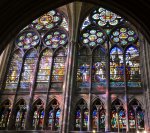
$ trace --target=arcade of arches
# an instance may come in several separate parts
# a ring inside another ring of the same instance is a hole
[[[75,2],[50,11],[36,19],[19,32],[17,36],[12,40],[1,56],[0,60],[2,61],[0,71],[1,81],[0,126],[0,130],[26,130],[31,131],[40,130],[44,131],[65,133],[70,132],[80,132],[78,131],[89,132],[148,132],[150,126],[149,119],[150,115],[148,114],[149,110],[148,95],[146,89],[150,87],[144,73],[148,73],[148,67],[147,63],[149,59],[147,55],[147,51],[148,43],[137,28],[132,24],[119,15],[103,7],[81,2]]]

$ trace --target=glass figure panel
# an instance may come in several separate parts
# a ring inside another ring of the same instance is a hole
[[[22,90],[29,90],[33,83],[33,81],[35,73],[34,73],[35,71],[37,59],[37,56],[36,51],[32,50],[31,51],[27,53],[24,64],[23,69],[23,71],[21,75],[21,79],[19,88]]]
[[[140,64],[139,53],[138,49],[132,46],[130,46],[126,51],[126,58],[125,56],[126,62],[126,69],[127,85],[129,87],[141,87],[141,79]]]
[[[16,89],[17,87],[18,82],[20,73],[21,72],[22,62],[22,58],[23,54],[20,50],[16,50],[18,51],[14,52],[12,59],[11,59],[9,68],[6,81],[5,88],[6,89]]]
[[[97,48],[97,49],[93,51],[93,58],[92,73],[92,89],[96,91],[104,91],[104,90],[106,86],[106,64],[105,55],[105,51],[101,48]]]
[[[123,87],[125,86],[124,79],[124,69],[123,56],[123,52],[118,47],[114,47],[110,52],[110,87]]]

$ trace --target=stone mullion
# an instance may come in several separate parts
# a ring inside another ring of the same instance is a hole
[[[25,53],[24,56],[22,59],[21,71],[20,71],[17,85],[16,92],[15,93],[13,102],[10,114],[8,126],[8,129],[11,129],[13,126],[14,116],[15,106],[17,98],[18,90],[19,92],[19,87],[21,79],[22,73],[23,73],[23,69],[25,61]]]
[[[106,107],[105,105],[106,108],[105,119],[106,117],[105,122],[105,129],[106,133],[108,130],[109,132],[111,128],[110,127],[110,104],[111,106],[110,101],[110,62],[109,64],[110,60],[110,55],[109,44],[109,40],[107,41],[108,49],[106,51],[108,52],[105,53],[106,61],[106,95],[105,93],[106,97]]]
[[[29,97],[30,97],[29,100],[29,104],[27,108],[27,115],[25,121],[26,119],[25,123],[25,127],[26,129],[30,129],[31,127],[32,121],[31,117],[32,117],[30,113],[32,109],[33,96],[36,82],[37,75],[40,61],[40,56],[39,56],[36,63],[34,75],[33,84],[32,84]]]
[[[3,60],[0,64],[0,69],[1,67],[0,74],[0,89],[3,90],[4,90],[5,85],[4,84],[6,81],[9,68],[11,63],[10,62],[10,57],[12,53],[13,53],[15,52],[11,50],[13,49],[14,51],[13,45],[14,47],[13,41],[12,43],[11,41],[10,46],[7,47],[5,51],[4,49],[4,51],[0,56],[2,56]],[[0,93],[1,95],[1,91]]]
[[[72,46],[71,50],[72,49],[71,55],[70,59],[71,57],[71,65],[73,66],[69,66],[73,69],[71,71],[71,75],[69,75],[73,78],[70,78],[70,82],[69,95],[68,93],[69,97],[69,106],[68,104],[69,110],[67,110],[71,113],[68,115],[68,120],[67,118],[68,124],[71,122],[69,121],[74,121],[74,112],[75,114],[74,110],[71,109],[73,108],[71,108],[74,103],[72,103],[73,93],[75,93],[76,89],[76,74],[77,66],[76,68],[77,64],[76,66],[77,57],[76,59],[77,55],[76,57],[77,53],[76,55],[77,49],[77,43],[73,42],[72,41]],[[70,128],[75,125],[71,124],[73,125],[70,124],[71,125],[67,126],[66,132],[69,132]],[[75,82],[74,80],[75,78]]]
[[[56,119],[55,121],[56,117],[56,110],[57,109],[53,108],[53,112],[52,123],[52,131],[56,130],[55,129],[55,125]]]
[[[150,68],[149,63],[146,63],[149,61],[150,57],[149,53],[150,51],[148,47],[149,47],[149,45],[145,39],[143,43],[141,41],[140,45],[141,43],[141,50],[142,56],[139,57],[145,57],[143,58],[145,59],[141,58],[142,63],[140,64],[143,64],[142,69],[143,67],[141,74],[143,73],[145,74],[141,75],[141,78],[146,80],[143,81],[143,88],[145,92],[145,97],[144,99],[146,103],[145,108],[144,118],[145,124],[145,129],[148,131],[150,131],[150,124],[149,117],[150,119],[149,110],[150,110],[149,106],[150,98],[149,99],[150,95],[149,89],[150,83],[149,84],[150,79],[149,81],[150,78],[148,77],[150,72],[149,73]]]
[[[68,45],[67,54],[68,52],[67,56],[65,66],[67,66],[65,70],[65,75],[63,90],[63,99],[64,105],[62,107],[62,113],[60,113],[65,115],[62,115],[61,120],[60,124],[61,123],[62,124],[61,127],[60,131],[63,133],[69,132],[70,116],[70,114],[68,114],[70,111],[71,107],[71,103],[72,89],[73,87],[71,79],[72,73],[72,67],[74,59],[73,57],[75,44],[77,43],[74,42],[69,42]]]
[[[125,90],[125,105],[126,119],[126,131],[129,132],[129,128],[128,115],[128,95],[127,91],[128,93],[127,84],[128,80],[127,82],[126,68],[126,57],[125,59],[126,55],[126,53],[124,50],[123,58],[124,68],[123,73],[124,71],[124,75],[122,76],[124,76]]]
[[[98,118],[97,122],[98,120],[97,125],[98,123],[97,127],[97,131],[100,131],[100,108],[98,106],[97,111],[97,118]]]
[[[51,62],[50,71],[49,79],[49,83],[47,91],[46,102],[44,107],[44,111],[45,115],[44,116],[43,129],[46,129],[47,128],[46,125],[48,118],[47,120],[47,115],[45,114],[49,114],[49,110],[48,106],[49,102],[49,94],[51,86],[52,70],[53,71],[52,69],[54,68],[52,67],[54,62],[54,54]],[[48,115],[48,117],[49,117],[49,116]]]
[[[92,130],[91,119],[92,115],[91,114],[92,112],[91,111],[92,107],[91,109],[92,105],[91,105],[92,91],[92,71],[93,59],[93,55],[91,52],[90,60],[91,64],[90,65],[90,82],[89,95],[89,103],[87,103],[88,105],[88,131],[91,131]]]

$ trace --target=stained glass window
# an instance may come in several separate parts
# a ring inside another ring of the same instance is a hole
[[[105,53],[105,49],[104,49],[101,47],[97,47],[93,52],[93,57],[92,55],[93,59],[92,72],[92,89],[99,91],[99,90],[103,90],[104,88],[105,86],[106,88],[106,62],[105,55],[106,57]]]
[[[36,90],[44,90],[48,89],[51,72],[51,68],[52,62],[53,51],[49,49],[46,49],[42,52],[40,61],[38,71],[36,83]]]
[[[137,37],[136,33],[131,28],[127,27],[120,27],[112,31],[111,32],[110,38],[113,44],[114,43],[120,45],[126,45],[130,43],[134,43],[136,41]]]
[[[37,32],[33,30],[26,30],[20,33],[19,34],[16,39],[15,42],[17,46],[18,47],[24,49],[28,49],[32,47],[34,47],[38,45],[40,41],[39,36]]]
[[[6,82],[5,89],[16,89],[17,87],[18,82],[20,73],[21,72],[22,62],[23,52],[20,50],[16,50],[13,54],[12,58],[11,59],[9,70],[7,76]]]
[[[88,111],[86,102],[82,99],[78,102],[78,103],[76,107],[75,116],[75,130],[78,131],[87,131],[88,125],[88,118],[89,120],[88,116],[88,112],[90,111]]]
[[[91,25],[87,27],[82,31],[80,39],[82,45],[90,45],[88,46],[93,47],[97,45],[102,44],[105,42],[106,38],[106,36],[102,29],[99,28],[94,25]]]
[[[123,52],[120,48],[116,47],[115,47],[111,49],[110,54],[110,86],[113,87],[121,87],[125,86],[124,81],[124,69],[123,56]]]
[[[105,129],[105,110],[103,105],[101,101],[100,100],[96,100],[93,104],[92,115],[92,130],[98,131],[102,130],[100,131],[105,131],[101,129]]]
[[[138,39],[139,39],[137,34],[133,27],[129,25],[129,22],[125,21],[123,18],[116,14],[112,12],[101,7],[93,9],[90,13],[84,20],[80,29],[79,46],[80,44],[78,51],[80,51],[81,46],[86,46],[91,49],[91,52],[94,53],[92,56],[92,59],[88,59],[88,63],[93,65],[89,68],[90,75],[89,73],[89,85],[91,82],[92,88],[92,89],[99,90],[104,90],[105,86],[107,86],[107,83],[108,79],[106,78],[110,78],[108,83],[111,88],[125,88],[126,86],[130,88],[131,87],[141,87],[140,67],[139,58],[139,46]],[[132,59],[130,62],[130,66],[132,68],[129,73],[135,73],[136,70],[136,76],[130,75],[132,74],[126,74],[128,73],[127,69],[128,67],[127,65],[129,61],[128,56],[131,56],[131,51],[135,51],[132,54]],[[94,55],[96,53],[95,47],[98,45],[102,46],[96,51],[101,51],[102,54],[99,57],[99,58]],[[79,82],[80,77],[79,68],[77,68],[77,78]],[[133,76],[132,79],[128,80],[129,76]],[[79,87],[79,83],[78,81],[77,83],[77,88],[81,88]],[[110,56],[107,56],[108,52],[110,52]],[[108,75],[106,70],[108,70],[110,75]],[[79,63],[80,57],[79,59],[78,57],[78,65]],[[107,69],[107,64],[109,68],[110,69]],[[126,76],[127,80],[124,79]],[[131,45],[132,43],[133,47],[129,45]],[[89,56],[90,54],[90,49],[89,51]],[[96,57],[98,61],[96,61]],[[132,66],[131,66],[131,62],[132,62]],[[127,83],[124,82],[127,81]],[[136,56],[135,58],[133,57]]]
[[[57,50],[54,55],[54,59],[53,63],[52,72],[51,87],[51,91],[62,91],[62,87],[64,79],[65,70],[66,54],[65,50],[62,48],[61,48]]]
[[[140,67],[139,52],[137,48],[131,45],[131,46],[128,47],[126,51],[126,73],[127,83],[128,87],[141,87],[141,76]]]
[[[16,115],[15,128],[18,129],[24,129],[25,128],[25,124],[26,110],[26,105],[24,101],[25,100],[21,100],[18,104],[16,108]]]
[[[99,8],[98,8],[92,11],[90,15],[91,22],[97,24],[102,27],[104,26],[107,27],[115,26],[124,20],[122,19],[124,18],[122,18],[118,15],[112,12],[101,7]]]
[[[79,90],[83,90],[89,88],[90,86],[90,70],[91,54],[90,49],[89,49],[86,47],[82,47],[78,53],[78,61],[77,76],[77,86]]]
[[[59,12],[55,10],[52,10],[47,13],[38,18],[39,19],[34,20],[30,26],[37,29],[38,30],[47,30],[53,28],[55,26],[60,24],[62,20],[62,16]]]
[[[33,49],[32,49],[28,51],[25,56],[25,60],[23,68],[23,73],[22,71],[20,85],[19,87],[23,90],[23,89],[26,90],[24,89],[29,90],[30,88],[30,86],[31,88],[33,84],[34,74],[35,70],[37,61],[37,52]]]
[[[56,131],[60,129],[60,117],[61,111],[59,107],[59,104],[57,100],[53,100],[50,104],[50,108],[48,114],[48,129],[53,130],[51,131]]]
[[[112,129],[119,129],[117,128],[121,129],[125,129],[126,127],[126,118],[125,109],[124,109],[122,104],[120,100],[118,99],[117,99],[112,103],[111,108],[111,125]],[[119,124],[119,128],[118,126]]]
[[[59,46],[66,44],[68,40],[67,32],[63,31],[65,30],[59,30],[62,28],[57,28],[50,30],[44,37],[44,43],[45,45],[50,47],[53,48],[57,48]]]
[[[11,105],[9,100],[6,100],[6,102],[5,100],[1,106],[0,111],[0,129],[2,129],[3,130],[7,128],[9,120],[11,109]]]
[[[43,106],[44,106],[43,102],[41,100],[37,100],[34,105],[33,108],[34,112],[33,113],[33,121],[32,125],[34,129],[42,129],[43,125],[44,115],[44,110]]]
[[[144,128],[144,112],[142,108],[140,103],[135,99],[134,99],[130,102],[129,107],[129,112],[128,110],[129,116],[129,127],[131,130],[134,129],[143,130]]]

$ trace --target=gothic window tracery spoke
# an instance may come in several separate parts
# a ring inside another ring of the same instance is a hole
[[[0,114],[0,129],[3,130],[7,128],[9,120],[11,109],[11,104],[9,100],[4,101],[1,105]]]

